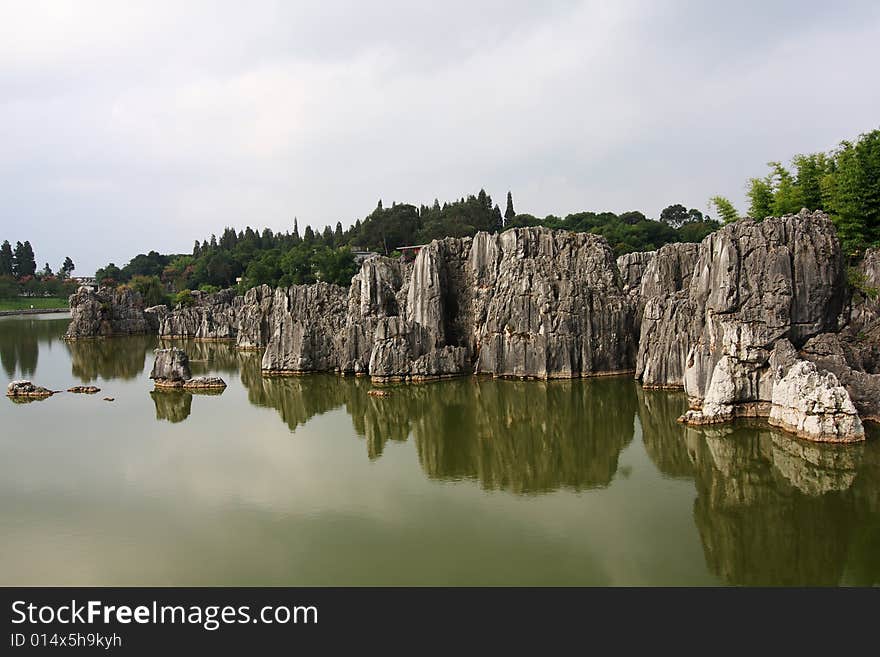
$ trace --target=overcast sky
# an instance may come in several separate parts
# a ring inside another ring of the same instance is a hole
[[[743,210],[746,178],[764,174],[766,161],[833,147],[841,140],[880,126],[880,2],[604,2],[508,0],[249,2],[53,2],[0,0],[0,240],[32,240],[40,268],[47,259],[53,269],[69,254],[83,276],[112,260],[121,266],[140,251],[190,252],[194,238],[204,239],[230,225],[289,230],[296,215],[301,226],[348,225],[372,210],[378,199],[418,203],[457,198],[484,187],[501,205],[510,188],[518,211],[541,216],[583,210],[641,210],[655,218],[664,206],[678,202],[705,210],[709,195],[726,194]]]

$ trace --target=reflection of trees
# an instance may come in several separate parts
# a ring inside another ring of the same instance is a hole
[[[31,377],[36,370],[41,342],[48,346],[59,339],[69,323],[69,317],[38,319],[32,316],[0,318],[0,364],[9,378],[15,377],[17,369],[23,377]]]
[[[241,381],[248,391],[248,399],[254,405],[276,409],[290,429],[294,430],[315,416],[341,406],[355,393],[356,388],[362,388],[360,394],[366,396],[367,382],[357,378],[322,374],[311,374],[302,376],[280,377],[262,377],[260,365],[260,354],[256,352],[240,352],[239,357]]]
[[[371,397],[367,393],[371,386],[367,379],[329,375],[271,378],[261,376],[259,354],[241,354],[241,378],[252,404],[275,408],[292,431],[313,416],[344,405],[358,434],[365,437],[369,459],[380,457],[388,440],[405,441],[412,432],[422,467],[429,477],[440,479],[475,478],[487,489],[503,489],[521,493],[536,493],[565,487],[577,490],[608,485],[616,472],[619,453],[632,439],[637,400],[632,380],[524,382],[469,378],[417,385],[390,386],[390,397]]]
[[[645,450],[660,472],[669,477],[682,478],[693,478],[694,467],[683,439],[683,427],[676,420],[688,408],[685,393],[642,389],[638,386],[637,391],[639,403],[639,417]]]
[[[88,383],[100,377],[106,380],[113,379],[134,379],[144,372],[147,354],[155,348],[157,343],[157,336],[145,335],[133,335],[96,339],[84,339],[65,342],[71,357],[72,375]]]
[[[193,396],[189,392],[166,390],[158,390],[149,392],[155,405],[156,415],[156,420],[167,420],[172,423],[178,423],[188,418],[191,412],[192,400]]]
[[[225,374],[234,375],[238,372],[240,365],[240,357],[234,343],[229,341],[202,341],[191,339],[161,339],[161,347],[168,347],[173,346],[184,350],[190,359],[190,368],[194,376],[204,375],[211,371]]]
[[[719,430],[686,430],[686,440],[694,461],[698,496],[694,509],[694,518],[701,536],[708,567],[731,584],[808,585],[833,585],[841,582],[853,539],[866,519],[860,518],[853,503],[853,484],[860,476],[863,447],[812,444],[769,430],[738,427]]]
[[[424,385],[395,386],[390,397],[368,398],[360,404],[349,404],[356,430],[366,435],[370,453],[381,453],[381,445],[388,439],[403,440],[412,430],[422,467],[429,477],[441,479],[475,478],[487,489],[502,489],[520,493],[545,492],[565,487],[577,490],[608,485],[616,472],[619,453],[632,439],[636,402],[633,383],[629,380],[525,382],[469,378]]]

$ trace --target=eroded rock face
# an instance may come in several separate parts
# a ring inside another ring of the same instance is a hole
[[[116,289],[101,287],[96,290],[90,287],[82,286],[69,299],[71,314],[71,321],[65,334],[65,339],[72,339],[145,333],[150,330],[150,324],[145,313],[143,301],[140,294],[133,290],[125,288]]]
[[[470,271],[474,283],[462,290],[463,301],[467,301],[467,293],[472,291],[472,315],[478,352],[475,371],[498,376],[564,378],[628,371],[633,369],[637,346],[634,305],[624,291],[612,252],[604,238],[585,233],[570,233],[539,228],[508,230],[498,235],[478,234],[474,239]]]
[[[623,291],[627,293],[636,292],[640,289],[642,279],[648,266],[654,258],[656,251],[648,251],[644,252],[634,252],[622,255],[617,258],[616,263],[621,276]]]
[[[867,339],[863,342],[859,340],[848,341],[837,334],[825,333],[809,339],[801,351],[801,355],[821,369],[833,373],[844,387],[862,418],[880,422],[880,374],[876,369],[876,357],[874,351],[880,343],[876,340]]]
[[[184,381],[192,378],[187,354],[183,350],[176,348],[155,349],[155,359],[150,378],[156,381],[156,385],[182,385]]]
[[[758,222],[748,219],[735,222],[706,237],[700,245],[670,245],[659,250],[643,276],[640,292],[645,302],[636,372],[646,386],[683,386],[694,410],[685,416],[686,421],[702,424],[726,421],[738,415],[769,415],[774,385],[782,378],[771,365],[771,354],[779,343],[787,354],[810,338],[835,327],[846,297],[843,259],[833,226],[825,213],[802,213]]]
[[[320,282],[315,284],[280,288],[275,291],[269,329],[271,333],[262,361],[262,369],[266,372],[278,374],[337,370],[339,365],[343,330],[345,326],[348,291],[338,286]]]
[[[341,289],[323,284],[296,287],[275,296],[271,314],[273,327],[263,362],[263,370],[275,373],[336,370],[355,373],[369,373],[376,380],[417,380],[461,375],[473,372],[512,377],[567,378],[632,370],[635,355],[634,306],[624,292],[614,259],[604,237],[540,228],[512,229],[496,236],[481,232],[473,238],[438,239],[422,249],[411,266],[378,256],[365,261],[343,300]]]
[[[194,303],[189,306],[179,305],[160,319],[159,332],[160,337],[191,337],[208,340],[234,340],[238,333],[238,315],[244,301],[243,297],[235,295],[235,290],[231,288],[214,293],[208,294],[197,291],[192,292]]]
[[[636,298],[638,305],[640,338],[636,363],[636,377],[642,380],[644,386],[650,388],[683,388],[686,360],[691,343],[690,334],[694,333],[694,319],[696,308],[689,295],[689,289],[699,251],[699,244],[680,243],[666,245],[659,249],[649,263],[641,279]]]
[[[792,366],[784,377],[775,383],[772,394],[772,404],[769,417],[770,424],[781,427],[802,437],[821,442],[852,442],[864,440],[864,430],[856,410],[845,388],[841,387],[833,373],[818,371],[815,364],[805,361],[799,361]]]
[[[708,236],[700,245],[699,255],[689,292],[696,314],[688,339],[692,341],[687,358],[683,385],[688,395],[697,404],[711,394],[713,385],[733,388],[728,397],[733,403],[769,400],[770,386],[763,385],[770,352],[778,339],[786,338],[796,347],[803,345],[810,337],[834,329],[845,298],[845,283],[843,259],[833,226],[825,213],[803,211],[797,215],[766,219],[762,222],[743,220],[727,226]]]

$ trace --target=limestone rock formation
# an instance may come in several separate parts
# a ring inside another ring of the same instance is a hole
[[[685,392],[698,405],[704,398],[721,395],[712,390],[713,385],[732,388],[726,396],[733,403],[769,400],[770,387],[765,382],[770,351],[777,340],[787,338],[797,348],[811,337],[833,329],[843,305],[845,284],[843,260],[833,225],[825,214],[802,211],[799,215],[765,219],[762,223],[744,219],[724,227],[703,240],[689,292],[696,313],[691,331],[685,336],[690,342],[684,378]]]
[[[862,418],[880,422],[880,372],[875,351],[880,343],[876,338],[863,344],[857,341],[853,342],[845,340],[839,334],[825,333],[809,339],[801,351],[802,356],[824,370],[833,373],[846,390]]]
[[[33,399],[44,398],[54,395],[53,391],[39,386],[34,385],[30,380],[15,380],[8,384],[6,396],[12,398],[28,398]]]
[[[192,378],[189,365],[189,358],[183,350],[176,348],[155,349],[155,361],[150,376],[159,387],[181,387],[185,381]]]
[[[192,291],[193,305],[179,305],[160,319],[159,332],[160,337],[190,337],[209,340],[224,340],[237,338],[238,313],[243,304],[243,297],[237,296],[232,288],[209,294],[196,291]]]
[[[690,342],[685,336],[692,332],[692,325],[695,314],[695,306],[689,296],[689,289],[699,251],[699,244],[679,243],[662,246],[650,261],[641,279],[636,298],[640,337],[636,365],[636,375],[646,388],[678,388],[683,386],[685,365]]]
[[[617,266],[620,273],[624,293],[638,293],[641,286],[642,279],[647,268],[653,259],[657,252],[655,251],[647,251],[645,252],[633,252],[619,256],[616,261]]]
[[[470,300],[470,310],[464,317],[474,324],[477,351],[476,372],[494,375],[545,378],[569,378],[633,370],[637,346],[634,324],[635,308],[624,291],[612,252],[604,238],[586,233],[570,233],[542,228],[511,229],[497,235],[480,233],[475,237],[459,298],[443,299],[449,305],[460,308]],[[410,291],[418,290],[414,273]],[[458,339],[454,346],[467,346],[466,341]],[[458,338],[456,327],[452,325],[452,335]]]
[[[292,374],[311,371],[332,371],[339,368],[341,337],[345,326],[347,302],[347,292],[343,287],[320,282],[315,284],[280,288],[275,291],[269,328],[270,338],[262,360],[262,368],[266,373],[281,374]]]
[[[68,298],[71,311],[71,321],[64,338],[69,339],[147,333],[150,328],[144,309],[143,301],[139,292],[126,288],[113,289],[102,286],[96,290],[90,287],[84,286]]]
[[[864,439],[864,430],[856,410],[846,390],[838,382],[833,373],[819,373],[814,363],[799,361],[791,367],[786,375],[774,385],[772,393],[772,404],[769,416],[769,424],[781,427],[802,437],[821,442],[854,442]]]
[[[144,309],[144,314],[149,331],[149,332],[159,334],[162,322],[168,314],[169,311],[167,305],[157,305]]]

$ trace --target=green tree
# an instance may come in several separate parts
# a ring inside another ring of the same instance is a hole
[[[794,179],[789,171],[779,162],[771,162],[767,165],[771,167],[772,172],[771,174],[775,190],[773,200],[773,216],[779,216],[796,213],[803,207],[803,200],[801,191],[795,183]]]
[[[115,285],[121,281],[122,271],[112,262],[106,266],[97,270],[95,276],[96,280],[99,285]]]
[[[35,276],[37,267],[33,250],[29,241],[23,243],[17,241],[14,253],[14,274],[18,279],[28,276]]]
[[[675,204],[666,207],[661,212],[660,217],[660,221],[674,228],[678,228],[686,222],[687,222],[689,217],[687,209],[682,204]]]
[[[796,185],[799,191],[802,206],[810,210],[825,210],[822,195],[822,180],[828,171],[828,161],[824,152],[808,155],[796,155],[792,161],[796,170]]]
[[[60,277],[64,279],[70,278],[71,274],[75,269],[75,264],[69,256],[64,258],[64,260],[60,268],[59,273]]]
[[[504,215],[504,223],[505,227],[516,217],[516,213],[514,207],[511,191],[508,191],[507,196],[506,208]]]
[[[757,178],[750,178],[747,194],[750,202],[749,214],[753,219],[761,220],[773,214],[774,200],[774,193],[772,180],[769,176],[761,179]]]
[[[15,262],[12,248],[8,240],[5,240],[0,247],[0,276],[5,276],[12,277],[15,272]]]
[[[136,291],[139,292],[144,301],[145,306],[149,307],[168,304],[168,296],[162,283],[158,276],[147,276],[137,275],[132,277],[129,283],[130,287]]]
[[[351,279],[357,273],[358,268],[350,249],[346,248],[335,249],[331,248],[321,248],[314,255],[315,274],[318,279],[330,283],[347,287],[351,284]]]
[[[712,196],[709,201],[710,207],[714,207],[719,216],[724,224],[730,223],[735,221],[739,218],[739,214],[730,200],[722,196]]]

